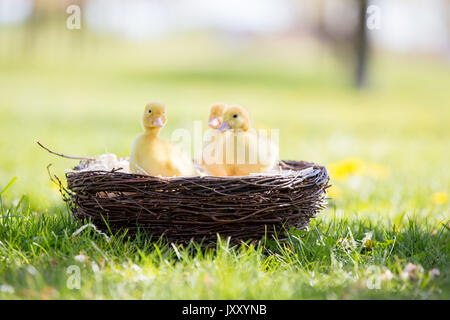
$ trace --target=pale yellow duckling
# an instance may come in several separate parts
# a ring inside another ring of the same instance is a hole
[[[184,153],[173,145],[159,138],[160,129],[166,124],[167,120],[165,113],[165,105],[160,102],[150,102],[145,107],[141,122],[144,132],[138,135],[135,139],[132,148],[130,158],[130,171],[134,173],[145,174],[155,176],[171,177],[176,176],[193,176],[198,175],[191,159]]]
[[[216,176],[227,176],[226,172],[221,161],[216,161],[215,159],[217,156],[221,158],[221,154],[216,154],[217,150],[215,150],[217,145],[223,144],[218,140],[222,139],[223,133],[218,133],[217,129],[221,126],[223,118],[223,112],[226,108],[227,104],[219,102],[212,104],[210,108],[210,112],[208,120],[208,125],[211,129],[207,130],[204,137],[202,158],[201,165],[202,167],[208,174]]]
[[[278,150],[276,146],[270,141],[266,135],[260,134],[255,130],[251,128],[250,115],[248,111],[243,107],[239,105],[234,105],[225,109],[223,116],[223,121],[221,125],[218,129],[218,133],[224,133],[222,140],[217,142],[223,145],[218,147],[223,151],[222,159],[223,165],[223,169],[227,176],[241,176],[248,175],[252,173],[261,173],[268,172],[274,168],[277,162]]]
[[[222,123],[223,119],[223,113],[224,111],[227,106],[227,104],[218,102],[220,103],[214,103],[210,108],[210,113],[208,121],[208,126],[213,129],[218,129]]]

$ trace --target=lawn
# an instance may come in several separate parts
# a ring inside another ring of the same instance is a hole
[[[233,52],[208,38],[193,35],[189,38],[178,38],[142,45],[87,37],[78,43],[42,39],[31,54],[12,48],[8,55],[3,49],[0,59],[0,177],[1,207],[0,230],[0,298],[57,299],[317,299],[450,299],[449,205],[450,175],[450,76],[448,63],[425,57],[401,57],[379,53],[374,56],[370,68],[370,89],[358,91],[352,87],[348,67],[326,54],[310,54],[292,44],[265,42],[239,46]],[[180,247],[143,236],[131,239],[120,234],[103,236],[90,228],[72,236],[84,224],[73,219],[49,178],[46,167],[51,163],[51,171],[61,177],[76,161],[61,159],[47,153],[36,145],[37,140],[62,153],[76,155],[94,155],[110,152],[123,156],[128,155],[133,138],[140,130],[138,119],[146,102],[155,99],[166,101],[169,122],[162,134],[167,140],[176,128],[192,129],[194,120],[201,120],[205,128],[209,104],[216,101],[237,102],[249,108],[256,128],[280,128],[280,158],[312,161],[326,165],[332,177],[329,204],[310,225],[309,231],[291,231],[287,242],[267,238],[256,245],[230,246],[224,238],[215,248],[201,249],[196,244]],[[74,286],[77,269],[80,277],[80,287]]]

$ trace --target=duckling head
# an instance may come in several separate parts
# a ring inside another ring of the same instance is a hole
[[[232,129],[233,130],[237,130],[248,131],[250,128],[250,116],[248,111],[243,107],[239,105],[233,105],[224,110],[223,121],[221,125],[218,129],[218,132],[221,132]]]
[[[208,121],[209,128],[210,127],[214,129],[218,129],[222,123],[223,117],[223,112],[226,107],[226,103],[214,103],[210,108],[210,115]]]
[[[156,128],[161,128],[166,124],[167,120],[165,113],[165,107],[164,103],[155,101],[156,102],[151,102],[146,105],[142,117],[142,125],[144,130],[148,130]]]

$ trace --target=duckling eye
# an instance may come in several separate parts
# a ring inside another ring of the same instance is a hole
[[[237,118],[238,116],[239,115],[235,114],[234,113],[233,118]]]
[[[151,108],[150,110],[149,108],[148,113],[151,114],[152,112]]]

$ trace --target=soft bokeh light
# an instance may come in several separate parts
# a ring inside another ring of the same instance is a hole
[[[193,122],[200,120],[206,128],[206,110],[215,100],[244,104],[250,110],[255,128],[280,129],[280,156],[286,159],[302,159],[327,165],[334,185],[328,192],[338,205],[373,202],[385,206],[411,202],[430,203],[425,195],[411,201],[411,194],[430,194],[430,190],[447,190],[449,172],[444,160],[448,155],[448,72],[448,20],[444,14],[448,1],[399,0],[391,1],[376,0],[368,2],[380,9],[381,24],[379,29],[368,30],[367,86],[362,90],[354,88],[356,63],[355,38],[358,20],[358,2],[350,0],[294,1],[214,1],[184,0],[160,1],[146,0],[112,1],[96,0],[72,1],[22,0],[18,1],[0,0],[0,39],[5,45],[0,47],[1,133],[0,186],[6,185],[14,175],[18,178],[7,195],[17,200],[24,192],[35,205],[43,207],[61,200],[48,178],[46,165],[53,162],[52,172],[64,177],[64,170],[74,165],[73,161],[53,158],[35,145],[37,139],[60,152],[78,155],[96,155],[109,152],[122,156],[128,155],[132,139],[140,129],[137,119],[143,105],[150,99],[164,100],[168,106],[168,125],[162,134],[168,139],[176,128],[193,129]],[[81,29],[70,30],[66,26],[68,5],[80,5]],[[35,181],[40,187],[30,187],[30,181]],[[413,180],[426,181],[418,186]],[[440,165],[439,175],[434,169]]]

